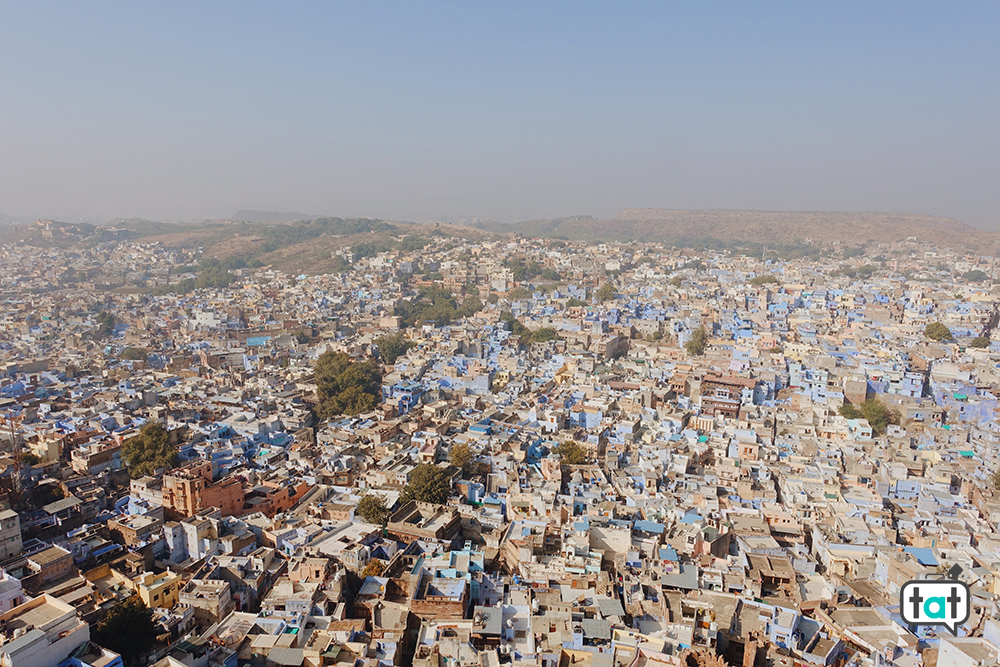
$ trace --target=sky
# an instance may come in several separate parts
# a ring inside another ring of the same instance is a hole
[[[1000,10],[999,2],[520,2],[193,2],[189,3],[0,2],[0,214],[66,220],[129,217],[169,220],[228,217],[243,208],[412,220],[479,218],[508,221],[578,215],[608,216],[632,207],[911,212],[950,217],[987,229],[1000,229]]]

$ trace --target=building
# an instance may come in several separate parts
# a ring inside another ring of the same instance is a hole
[[[22,538],[20,526],[20,517],[18,513],[10,509],[0,511],[0,560],[5,560],[21,553],[22,549]]]
[[[179,595],[183,581],[183,577],[168,570],[159,574],[149,572],[145,573],[135,582],[137,594],[148,607],[172,608],[179,600]]]
[[[224,516],[240,514],[243,510],[244,498],[243,486],[239,479],[232,477],[213,482],[212,463],[207,461],[186,466],[172,471],[163,476],[162,489],[162,504],[167,512],[180,517],[189,517],[206,508],[219,508]]]
[[[0,615],[0,624],[5,640],[0,649],[0,665],[15,667],[51,667],[58,665],[74,651],[90,640],[90,625],[78,617],[75,609],[67,603],[48,595],[42,595],[18,606]]]
[[[195,617],[202,625],[207,627],[224,619],[235,609],[235,604],[232,598],[230,585],[228,581],[196,579],[192,579],[181,591],[179,601],[194,608]]]
[[[392,515],[386,528],[387,532],[393,537],[401,541],[409,543],[419,539],[429,539],[447,541],[454,539],[461,527],[461,517],[457,510],[447,506],[412,501],[403,506]]]
[[[4,613],[25,602],[26,600],[20,580],[12,576],[0,567],[0,613]]]

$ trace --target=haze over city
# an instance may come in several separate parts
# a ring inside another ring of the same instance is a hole
[[[210,3],[130,4],[52,2],[3,4],[0,14],[0,213],[22,219],[102,220],[117,217],[175,220],[228,217],[241,208],[409,220],[478,218],[511,221],[583,214],[606,218],[629,207],[907,212],[947,217],[988,229],[999,228],[1000,78],[1000,6],[996,3],[533,3]]]

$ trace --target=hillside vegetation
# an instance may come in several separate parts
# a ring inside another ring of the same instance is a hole
[[[948,247],[993,250],[1000,246],[1000,233],[979,230],[957,220],[914,214],[849,212],[625,209],[608,221],[585,216],[530,221],[512,224],[492,223],[484,227],[496,233],[512,233],[574,240],[663,242],[681,246],[700,247],[724,247],[736,245],[819,243],[895,242],[911,237]]]

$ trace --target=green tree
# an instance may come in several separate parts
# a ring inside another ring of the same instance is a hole
[[[98,327],[96,333],[97,338],[104,338],[108,337],[112,334],[116,319],[112,314],[105,311],[99,311],[95,317]]]
[[[991,480],[993,488],[1000,491],[1000,468],[993,473]]]
[[[544,269],[539,276],[542,280],[549,281],[558,281],[562,279],[562,277],[559,273],[552,269]]]
[[[140,360],[145,361],[148,355],[147,349],[134,347],[128,347],[121,353],[120,358],[126,360]]]
[[[140,430],[139,434],[126,441],[122,448],[122,458],[125,462],[129,473],[132,478],[137,478],[148,475],[153,475],[157,468],[171,468],[177,465],[179,459],[179,455],[176,448],[169,443],[168,433],[163,424],[157,421],[151,421],[144,425]]]
[[[405,355],[407,351],[416,345],[407,338],[403,332],[398,332],[378,337],[373,341],[377,346],[379,351],[379,355],[386,365],[393,365],[399,357]]]
[[[594,296],[598,302],[603,303],[608,301],[614,299],[616,295],[616,291],[614,287],[611,283],[605,282],[598,288],[594,294]]]
[[[369,493],[362,497],[357,506],[356,510],[356,514],[362,517],[367,522],[378,525],[385,525],[389,516],[389,511],[386,496],[381,494]]]
[[[990,338],[982,336],[978,336],[970,342],[970,347],[977,348],[986,348],[990,346]]]
[[[19,463],[31,466],[40,463],[40,458],[33,453],[29,452],[23,452],[18,455],[17,459]]]
[[[570,308],[581,307],[586,306],[586,302],[582,300],[578,299],[574,297],[572,297],[566,300],[566,308]]]
[[[404,504],[412,501],[445,504],[451,492],[451,482],[449,473],[446,469],[430,464],[421,464],[413,470],[407,483],[400,496],[400,503]]]
[[[533,342],[547,342],[552,340],[561,339],[555,329],[548,327],[542,327],[522,337],[522,343],[529,344]]]
[[[467,477],[473,475],[477,469],[477,457],[475,453],[469,445],[464,443],[459,443],[452,446],[449,455],[449,462],[463,471],[463,475]]]
[[[858,406],[845,402],[838,410],[839,414],[848,419],[866,419],[876,435],[881,435],[886,432],[888,425],[898,425],[900,421],[900,415],[898,411],[890,409],[877,399],[870,399]]]
[[[361,362],[354,362],[345,352],[326,352],[316,361],[315,376],[319,401],[317,412],[322,418],[344,414],[354,415],[372,410],[380,401],[381,393],[382,372],[378,363],[371,359]]]
[[[484,305],[478,297],[474,296],[467,296],[463,301],[458,311],[458,314],[464,317],[470,317],[483,309]]]
[[[433,286],[422,289],[416,299],[400,301],[396,306],[395,314],[400,317],[404,327],[409,327],[421,322],[431,321],[438,326],[444,326],[456,319],[469,316],[482,309],[483,304],[476,296],[467,296],[460,307],[453,293],[440,287]]]
[[[201,267],[194,285],[195,289],[221,289],[227,287],[235,280],[235,276],[229,273],[229,266],[223,264],[216,259],[212,258],[201,262]],[[241,268],[233,266],[232,268]]]
[[[521,300],[526,299],[531,297],[531,293],[523,286],[517,286],[508,291],[507,295],[510,300]]]
[[[669,285],[676,287],[680,287],[683,282],[683,278],[680,276],[675,276],[670,280]]]
[[[706,329],[702,325],[693,332],[691,337],[685,344],[685,348],[689,355],[694,356],[699,356],[703,355],[707,347],[707,342],[708,338]]]
[[[152,649],[158,633],[152,610],[147,607],[137,595],[132,596],[112,607],[105,618],[93,628],[92,639],[98,644],[121,655],[124,663],[128,665],[139,665],[142,657]]]
[[[925,336],[933,340],[938,342],[952,339],[952,334],[949,328],[941,322],[934,322],[927,325],[924,332]]]
[[[495,304],[499,302],[499,298],[498,293],[492,292],[487,295],[487,303],[491,304]]]
[[[989,275],[982,271],[977,269],[974,269],[962,274],[962,278],[970,282],[981,282],[988,279]]]
[[[587,460],[587,454],[585,449],[579,444],[574,441],[567,440],[558,445],[554,448],[554,452],[560,459],[561,463],[571,465],[584,464]]]
[[[776,284],[780,281],[773,275],[768,274],[766,275],[760,275],[753,278],[749,283],[753,286],[759,286],[767,284]]]

